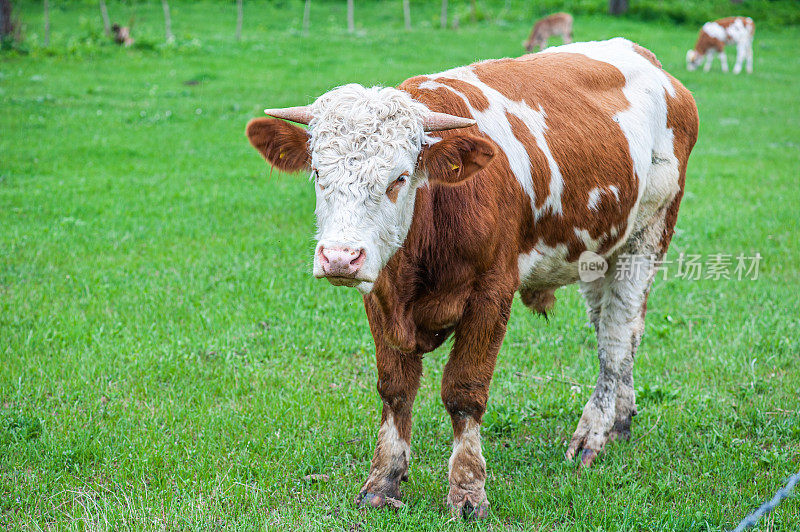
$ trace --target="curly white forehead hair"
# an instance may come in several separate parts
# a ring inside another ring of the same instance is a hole
[[[325,185],[333,181],[340,184],[347,184],[365,181],[374,186],[385,186],[385,178],[421,151],[422,144],[432,141],[423,132],[423,118],[429,111],[426,106],[416,101],[407,93],[394,88],[376,87],[366,88],[358,84],[349,84],[334,89],[320,96],[310,107],[313,118],[309,124],[312,165],[319,173],[320,184]]]

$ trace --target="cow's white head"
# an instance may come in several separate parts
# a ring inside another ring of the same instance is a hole
[[[482,138],[469,135],[449,136],[444,140],[427,136],[427,132],[467,127],[474,124],[473,120],[432,111],[405,92],[393,88],[371,87],[349,84],[323,94],[310,106],[267,110],[268,115],[309,125],[308,131],[278,119],[254,119],[247,125],[247,134],[254,147],[276,168],[286,171],[310,170],[316,191],[317,243],[313,260],[313,272],[316,277],[328,279],[334,285],[357,286],[362,293],[369,292],[380,271],[403,243],[411,226],[417,189],[428,181],[455,184],[469,177],[488,163],[495,154],[492,145]]]
[[[689,49],[686,54],[686,64],[688,71],[695,71],[702,61],[703,56],[693,49]]]

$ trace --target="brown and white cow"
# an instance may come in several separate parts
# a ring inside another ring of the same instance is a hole
[[[559,12],[545,17],[537,21],[532,29],[529,38],[523,43],[527,52],[531,52],[538,47],[540,51],[545,48],[550,37],[554,36],[561,36],[565,44],[572,43],[572,36],[573,18],[570,14],[563,12]]]
[[[723,73],[728,71],[727,58],[725,54],[725,46],[733,44],[737,49],[737,55],[733,73],[737,74],[741,72],[743,62],[746,62],[746,73],[753,73],[753,53],[752,46],[755,28],[753,20],[748,17],[728,17],[704,24],[699,34],[694,48],[687,51],[686,58],[687,69],[691,71],[695,70],[705,58],[704,72],[708,72],[711,68],[715,54],[719,56]]]
[[[116,44],[121,45],[128,47],[133,45],[135,41],[131,36],[131,27],[120,26],[118,23],[114,23],[111,28],[114,41]]]
[[[365,506],[381,506],[400,495],[400,482],[407,479],[410,454],[412,407],[420,382],[423,356],[454,335],[454,343],[443,373],[441,396],[452,421],[454,440],[449,466],[449,506],[466,516],[487,515],[486,470],[479,434],[494,368],[516,290],[533,311],[545,312],[557,287],[580,281],[578,259],[584,251],[599,254],[610,264],[607,276],[580,284],[597,337],[600,375],[565,454],[569,460],[578,454],[588,467],[610,439],[629,436],[631,419],[636,412],[632,372],[634,356],[643,331],[646,302],[657,262],[668,249],[683,192],[687,161],[698,133],[698,115],[691,93],[661,68],[653,53],[619,37],[609,41],[571,44],[515,59],[490,60],[436,74],[412,77],[393,89],[352,84],[333,89],[306,107],[267,110],[267,114],[310,125],[307,131],[278,119],[254,119],[246,129],[252,145],[274,166],[285,171],[311,170],[316,191],[317,244],[313,261],[313,275],[361,290],[376,349],[379,393],[384,403],[371,470],[356,501]],[[625,257],[627,275],[619,275]]]

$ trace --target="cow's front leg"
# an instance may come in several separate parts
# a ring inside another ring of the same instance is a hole
[[[585,284],[581,287],[588,303],[590,314],[600,305],[599,318],[596,323],[600,372],[594,391],[584,408],[576,430],[572,437],[565,457],[570,460],[581,452],[581,463],[587,466],[591,464],[609,440],[629,437],[631,420],[636,413],[635,397],[633,386],[633,369],[634,357],[643,333],[647,296],[652,282],[655,265],[658,255],[642,250],[640,254],[629,254],[641,250],[630,247],[626,254],[619,257],[604,279]]]
[[[712,66],[714,54],[714,50],[709,50],[706,54],[705,56],[706,60],[704,67],[704,72],[709,72]]]
[[[422,356],[418,353],[404,353],[387,347],[377,338],[376,343],[376,355],[378,371],[378,390],[383,402],[381,421],[377,441],[369,475],[356,500],[359,505],[373,507],[383,507],[387,502],[387,498],[400,499],[400,482],[407,480],[410,455],[410,440],[413,403],[418,389],[422,368]]]
[[[452,511],[466,518],[484,518],[488,515],[489,505],[485,490],[486,464],[481,452],[480,428],[488,397],[488,392],[498,352],[504,336],[513,294],[513,287],[509,293],[501,296],[489,294],[473,295],[468,302],[464,314],[455,332],[455,341],[449,360],[444,369],[442,384],[442,399],[451,418],[454,435],[453,450],[449,462],[449,481],[450,487],[447,501]]]
[[[723,72],[727,73],[729,69],[728,66],[727,58],[726,53],[723,51],[719,53],[719,54],[721,65],[722,72]]]

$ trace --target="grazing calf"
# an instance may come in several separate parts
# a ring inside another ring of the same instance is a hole
[[[735,75],[741,72],[743,62],[746,61],[746,73],[753,73],[753,54],[752,45],[755,28],[753,20],[748,17],[728,17],[711,22],[707,22],[701,29],[694,49],[688,50],[686,56],[687,69],[691,71],[695,70],[705,57],[704,71],[708,72],[712,66],[714,54],[719,56],[723,73],[728,71],[727,57],[724,50],[726,45],[735,44],[737,49],[737,56],[733,71]]]
[[[556,35],[562,37],[564,43],[568,44],[572,42],[572,36],[573,18],[569,13],[560,12],[548,16],[541,19],[536,22],[527,41],[523,44],[528,52],[532,52],[537,46],[540,51],[545,48],[550,37]]]
[[[309,125],[308,131],[278,119],[253,119],[246,129],[251,143],[273,166],[284,171],[310,170],[316,192],[317,243],[313,259],[313,274],[332,283],[360,289],[376,349],[377,388],[384,404],[371,469],[356,502],[377,508],[400,496],[400,484],[408,475],[413,402],[419,388],[423,356],[454,335],[453,347],[443,373],[441,397],[451,418],[455,441],[449,463],[449,505],[464,516],[485,517],[489,507],[485,490],[486,464],[481,452],[480,430],[495,364],[516,290],[533,310],[544,313],[558,287],[579,281],[579,256],[591,250],[609,263],[609,275],[580,284],[597,337],[600,375],[569,445],[566,458],[578,457],[588,467],[610,439],[629,436],[631,418],[636,412],[632,372],[634,356],[643,332],[646,302],[657,263],[669,246],[682,195],[688,157],[698,134],[698,113],[690,92],[661,68],[653,53],[619,37],[609,41],[571,44],[515,59],[489,60],[435,74],[412,77],[393,89],[350,84],[329,91],[309,106],[266,110],[269,115]]]
[[[112,31],[115,44],[123,45],[127,47],[131,46],[135,41],[131,36],[130,27],[124,27],[120,25],[116,23],[112,25]]]

